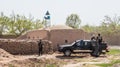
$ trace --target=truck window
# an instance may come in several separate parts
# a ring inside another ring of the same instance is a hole
[[[87,42],[83,43],[86,45],[87,45]]]
[[[78,42],[77,41],[76,46],[80,46],[80,42]]]
[[[84,42],[85,43],[82,39],[81,41],[75,43],[75,46],[84,46]]]

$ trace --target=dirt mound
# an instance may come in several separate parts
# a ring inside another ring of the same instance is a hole
[[[13,55],[12,55],[6,51],[0,48],[0,59],[3,58],[13,58]]]

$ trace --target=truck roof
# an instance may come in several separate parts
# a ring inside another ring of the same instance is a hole
[[[84,41],[92,41],[90,40],[82,40]],[[81,40],[76,40],[76,42],[81,41]]]

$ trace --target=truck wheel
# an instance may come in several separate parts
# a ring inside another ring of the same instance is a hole
[[[99,50],[96,54],[95,52],[95,57],[99,57],[101,53]]]
[[[71,51],[70,50],[66,50],[64,53],[65,56],[70,56],[71,55]]]
[[[101,53],[100,51],[96,52],[97,51],[93,51],[89,54],[91,54],[91,56],[99,57]]]
[[[90,55],[93,56],[94,56],[94,52],[91,52]]]
[[[92,56],[94,56],[95,52],[93,49],[92,52],[89,54]]]

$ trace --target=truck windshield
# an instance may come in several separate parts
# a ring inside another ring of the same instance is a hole
[[[83,45],[84,41],[82,40],[78,41],[76,41],[71,44],[74,45],[78,46]]]
[[[74,42],[70,45],[73,45],[77,42]]]

